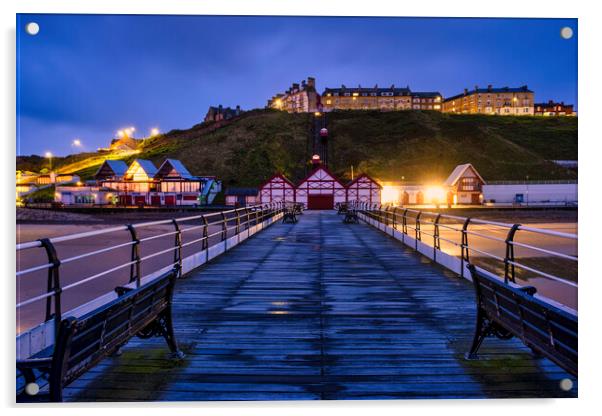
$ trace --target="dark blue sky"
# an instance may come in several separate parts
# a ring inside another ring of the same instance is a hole
[[[187,128],[201,121],[209,105],[240,106],[244,109],[264,107],[268,98],[309,76],[316,76],[319,92],[328,86],[353,85],[409,86],[413,90],[439,91],[447,97],[477,85],[512,86],[528,85],[535,93],[536,101],[559,100],[577,104],[577,19],[480,19],[388,18],[257,17],[191,16],[19,15],[17,21],[18,135],[17,154],[43,154],[46,150],[58,155],[72,154],[71,141],[78,137],[88,151],[107,145],[117,129],[133,125],[144,135],[154,126],[164,131],[176,128]],[[41,30],[37,36],[25,35],[24,28],[29,21],[39,22]],[[575,35],[571,40],[561,39],[560,31],[565,25],[573,28]]]

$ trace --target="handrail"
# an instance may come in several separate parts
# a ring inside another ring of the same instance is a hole
[[[41,300],[46,299],[46,321],[54,319],[57,330],[61,319],[61,293],[121,269],[130,267],[130,275],[129,282],[139,286],[141,282],[141,263],[149,259],[172,252],[174,265],[182,263],[182,249],[196,243],[202,242],[201,251],[209,249],[209,238],[220,235],[219,245],[227,239],[230,231],[235,230],[235,235],[282,212],[285,208],[286,202],[276,202],[185,217],[132,224],[21,243],[16,245],[16,252],[38,248],[44,248],[49,262],[16,272],[16,277],[21,278],[26,275],[41,270],[48,270],[48,281],[46,292],[21,301],[15,305],[17,309]],[[62,286],[58,275],[62,265],[124,247],[131,247],[131,258],[126,262],[100,271],[92,275]],[[126,237],[129,233],[129,241],[71,256],[60,260],[54,244],[87,238],[123,232]],[[171,247],[140,256],[140,247],[143,243],[163,237],[175,236]],[[157,225],[171,225],[173,230],[139,238],[138,230]],[[202,228],[203,237],[186,242],[182,242],[182,233]],[[181,228],[180,224],[200,219],[200,224]],[[211,226],[219,227],[216,233],[208,232]]]
[[[515,259],[514,248],[519,247],[529,250],[533,250],[557,258],[578,262],[578,256],[564,253],[547,248],[521,242],[515,241],[516,234],[520,232],[537,234],[570,240],[578,240],[578,236],[574,234],[534,227],[475,218],[458,216],[429,211],[423,211],[404,207],[402,213],[396,209],[391,210],[388,206],[377,206],[357,201],[353,201],[348,204],[354,209],[362,212],[367,216],[385,225],[391,224],[394,229],[400,231],[404,235],[410,236],[409,229],[418,249],[418,242],[432,246],[434,259],[441,250],[440,241],[445,241],[456,247],[461,247],[460,259],[461,263],[461,274],[464,274],[464,266],[468,261],[470,252],[475,252],[503,263],[505,271],[504,280],[514,282],[516,277],[516,267],[529,271],[543,277],[574,287],[579,285],[570,279],[551,274],[524,264]],[[506,252],[503,257],[475,247],[471,242],[475,238],[483,238],[505,245]],[[468,228],[475,225],[490,226],[497,232],[506,232],[504,238],[485,234],[482,230]],[[440,227],[458,233],[461,238],[461,243],[440,236]],[[442,223],[442,220],[452,220],[458,222],[457,227],[450,224]],[[432,232],[425,231],[425,227],[430,225],[434,227]],[[408,219],[413,220],[408,225]],[[401,229],[396,225],[401,223]],[[468,238],[473,235],[473,239]]]

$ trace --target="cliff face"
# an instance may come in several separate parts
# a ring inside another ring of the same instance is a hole
[[[432,181],[445,179],[457,164],[472,163],[487,180],[521,180],[528,175],[530,179],[576,179],[577,172],[554,165],[549,160],[577,160],[577,117],[554,118],[542,117],[454,116],[428,111],[377,112],[367,111],[346,111],[326,114],[329,137],[329,169],[344,179],[349,178],[352,165],[356,174],[364,172],[381,180],[399,180],[402,176],[408,181]],[[142,153],[125,157],[126,163],[135,158],[148,158],[158,164],[168,157],[180,159],[193,175],[215,175],[222,179],[226,186],[256,186],[277,171],[282,172],[292,180],[299,180],[304,176],[311,153],[307,138],[310,133],[312,114],[292,114],[270,110],[254,110],[246,113],[241,117],[215,129],[201,124],[186,130],[176,130],[146,141],[139,148]],[[85,177],[94,173],[96,166],[91,165],[79,172]],[[68,163],[69,157],[56,163]]]

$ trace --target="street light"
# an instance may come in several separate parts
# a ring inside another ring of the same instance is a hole
[[[45,153],[45,157],[49,159],[49,170],[52,170],[52,160],[53,154],[49,151]]]
[[[80,147],[81,145],[81,141],[78,139],[74,139],[72,143],[74,145],[72,146]]]
[[[160,132],[158,128],[152,128],[150,131],[150,137],[152,137],[156,136],[160,134]]]

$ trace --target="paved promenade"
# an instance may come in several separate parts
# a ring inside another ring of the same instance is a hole
[[[179,281],[174,300],[174,318],[178,340],[187,357],[179,363],[166,359],[168,350],[162,338],[130,341],[119,357],[109,358],[65,389],[65,400],[98,400],[121,401],[152,400],[272,400],[527,397],[559,397],[576,395],[576,387],[569,393],[560,390],[559,381],[569,376],[546,359],[536,359],[518,340],[504,341],[487,339],[480,351],[481,360],[467,362],[463,357],[472,339],[475,315],[474,296],[470,282],[457,278],[368,225],[345,225],[334,212],[306,212],[295,225],[276,224]]]

